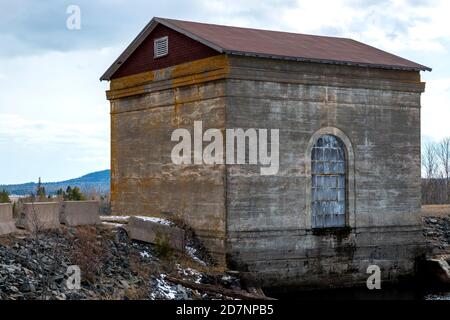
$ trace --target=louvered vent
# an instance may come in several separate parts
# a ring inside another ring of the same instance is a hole
[[[157,58],[165,56],[168,54],[168,38],[166,35],[165,37],[159,38],[154,40],[154,57]]]

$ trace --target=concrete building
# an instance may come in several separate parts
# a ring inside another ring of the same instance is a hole
[[[411,275],[421,250],[420,192],[420,95],[425,90],[419,72],[431,69],[356,41],[349,39],[230,27],[158,18],[154,17],[100,79],[111,81],[107,96],[111,104],[111,188],[112,210],[115,215],[154,215],[180,218],[194,229],[218,262],[233,268],[255,272],[266,287],[304,286],[349,286],[366,282],[368,265],[380,266],[382,279],[392,281]],[[170,155],[176,143],[170,140],[176,128],[194,129],[194,121],[202,121],[203,130],[235,128],[279,129],[279,171],[272,175],[261,175],[260,166],[245,164],[174,164]]]

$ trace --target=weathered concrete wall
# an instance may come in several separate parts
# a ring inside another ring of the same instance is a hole
[[[13,215],[12,204],[10,203],[0,203],[0,235],[5,235],[16,231],[15,223],[13,219]]]
[[[63,201],[61,205],[60,218],[60,222],[68,226],[92,225],[101,224],[99,213],[99,201]]]
[[[374,264],[381,266],[383,280],[394,280],[412,273],[415,259],[421,251],[420,204],[420,93],[425,89],[418,72],[399,71],[281,61],[243,57],[239,58],[219,56],[156,71],[113,80],[107,95],[111,101],[112,209],[115,215],[150,215],[179,217],[194,229],[218,261],[225,263],[225,255],[230,266],[258,273],[265,286],[307,285],[342,286],[365,282],[367,265]],[[173,165],[170,158],[172,148],[176,143],[169,140],[175,128],[193,129],[194,120],[202,120],[205,128],[249,128],[280,129],[280,170],[275,176],[261,176],[259,166],[239,165],[187,165],[183,166]],[[338,232],[316,232],[311,229],[311,149],[320,134],[335,134],[344,141],[348,154],[347,183],[347,228]]]
[[[229,262],[240,268],[258,272],[266,286],[304,285],[352,285],[367,280],[366,267],[371,264],[380,265],[383,279],[393,280],[413,272],[414,260],[420,250],[421,229],[420,224],[420,94],[423,89],[418,73],[369,69],[244,58],[230,58],[231,71],[227,86],[226,126],[230,128],[267,128],[280,129],[280,170],[276,176],[261,176],[257,166],[227,165],[227,228],[229,251]],[[340,135],[351,151],[347,171],[347,224],[349,229],[338,234],[329,233],[315,234],[311,228],[311,196],[310,149],[321,133]]]
[[[195,120],[203,120],[204,130],[211,128],[225,128],[224,110],[225,106],[223,73],[226,73],[227,63],[225,57],[211,58],[166,69],[111,81],[111,91],[107,93],[111,101],[111,198],[113,215],[149,215],[177,217],[192,227],[220,264],[225,262],[225,169],[223,165],[212,166],[176,165],[171,162],[171,151],[176,142],[171,142],[171,133],[177,128],[188,128],[193,136],[193,125]]]
[[[60,224],[60,204],[57,202],[37,202],[35,203],[25,203],[17,223],[17,227],[25,229],[29,231],[36,231],[50,229],[54,229],[59,228]]]

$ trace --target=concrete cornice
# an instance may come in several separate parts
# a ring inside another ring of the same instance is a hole
[[[229,65],[227,55],[218,55],[215,56],[186,63],[163,69],[141,73],[126,77],[115,79],[111,81],[110,88],[106,93],[107,99],[111,100],[158,91],[193,85],[201,83],[213,81],[226,78],[229,73]]]
[[[425,83],[420,81],[420,74],[416,72],[407,72],[388,70],[379,70],[375,71],[364,68],[337,66],[332,67],[324,65],[307,63],[303,64],[295,63],[291,67],[284,62],[268,62],[267,59],[231,58],[223,54],[158,70],[145,72],[134,75],[111,80],[110,89],[106,93],[109,100],[117,99],[159,91],[224,79],[246,80],[334,87],[356,88],[421,93],[425,91]]]

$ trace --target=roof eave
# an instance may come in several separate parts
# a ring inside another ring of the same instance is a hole
[[[370,63],[361,63],[349,61],[333,60],[319,59],[309,58],[290,56],[274,55],[261,53],[250,52],[246,52],[231,50],[223,50],[223,53],[231,55],[247,56],[256,57],[275,59],[282,60],[286,60],[308,62],[327,64],[343,65],[365,67],[397,70],[410,71],[432,71],[432,68],[425,66],[421,65],[417,65],[417,67],[411,67],[395,65],[372,64]]]

